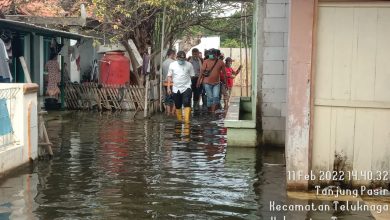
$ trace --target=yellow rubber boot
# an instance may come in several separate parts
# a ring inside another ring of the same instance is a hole
[[[191,141],[190,136],[190,123],[183,123],[182,126],[183,124],[182,131],[182,141],[186,142],[190,142]]]
[[[189,123],[190,121],[191,111],[191,107],[185,107],[184,110],[184,121],[185,123]]]
[[[176,109],[176,113],[177,119],[180,123],[183,119],[182,110],[183,109]]]

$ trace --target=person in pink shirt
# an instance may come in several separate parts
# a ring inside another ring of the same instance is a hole
[[[225,63],[226,79],[226,84],[222,84],[222,93],[224,101],[224,109],[227,110],[229,98],[230,98],[231,91],[233,87],[234,82],[234,78],[239,74],[242,68],[241,64],[235,72],[232,67],[232,62],[233,62],[232,58],[228,57],[225,59]],[[221,82],[224,82],[224,80],[222,80],[224,77],[222,73],[221,76]]]

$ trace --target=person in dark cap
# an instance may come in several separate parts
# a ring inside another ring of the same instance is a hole
[[[209,54],[209,58],[204,61],[201,70],[201,75],[198,81],[197,85],[198,89],[202,84],[205,88],[207,97],[207,107],[209,108],[209,112],[215,113],[215,111],[220,101],[220,81],[221,81],[220,77],[221,71],[224,75],[226,74],[225,69],[225,65],[223,61],[218,59],[220,54],[220,51],[216,49],[211,49]]]
[[[226,79],[222,79],[224,76],[221,74],[221,82],[225,82],[227,83],[223,83],[221,89],[221,94],[223,95],[224,105],[224,109],[227,110],[228,106],[228,102],[230,97],[231,91],[233,87],[234,82],[234,78],[240,73],[242,66],[240,65],[236,71],[234,70],[233,70],[232,66],[233,60],[229,57],[228,56],[225,60],[225,65]]]
[[[192,92],[191,87],[192,83],[191,81],[191,77],[195,76],[194,70],[192,64],[186,60],[186,55],[184,51],[179,51],[177,54],[177,60],[171,63],[169,67],[168,74],[168,84],[173,84],[172,91],[169,86],[167,90],[168,94],[173,94],[173,98],[175,103],[176,110],[176,114],[178,121],[182,121],[183,119],[182,107],[184,106],[184,122],[188,124],[190,120],[191,108],[191,102]]]

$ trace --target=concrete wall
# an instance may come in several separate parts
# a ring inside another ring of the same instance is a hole
[[[17,88],[19,89],[15,98],[10,102],[7,105],[9,109],[12,125],[14,132],[15,143],[7,146],[0,149],[0,174],[12,169],[37,158],[38,156],[38,131],[37,98],[37,93],[39,88],[37,84],[21,84],[23,83],[14,84],[2,83],[0,85],[0,89]]]
[[[287,84],[287,50],[288,44],[289,0],[264,0],[264,8],[259,16],[264,16],[263,39],[263,69],[262,74],[259,74],[259,86],[258,88],[261,92],[261,117],[263,133],[263,143],[270,144],[284,145],[285,139],[286,110]]]

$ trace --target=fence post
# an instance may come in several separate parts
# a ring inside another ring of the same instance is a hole
[[[148,74],[144,77],[146,77],[145,90],[145,101],[144,114],[144,118],[148,117],[148,101],[149,85],[150,81],[149,83],[149,74]]]

